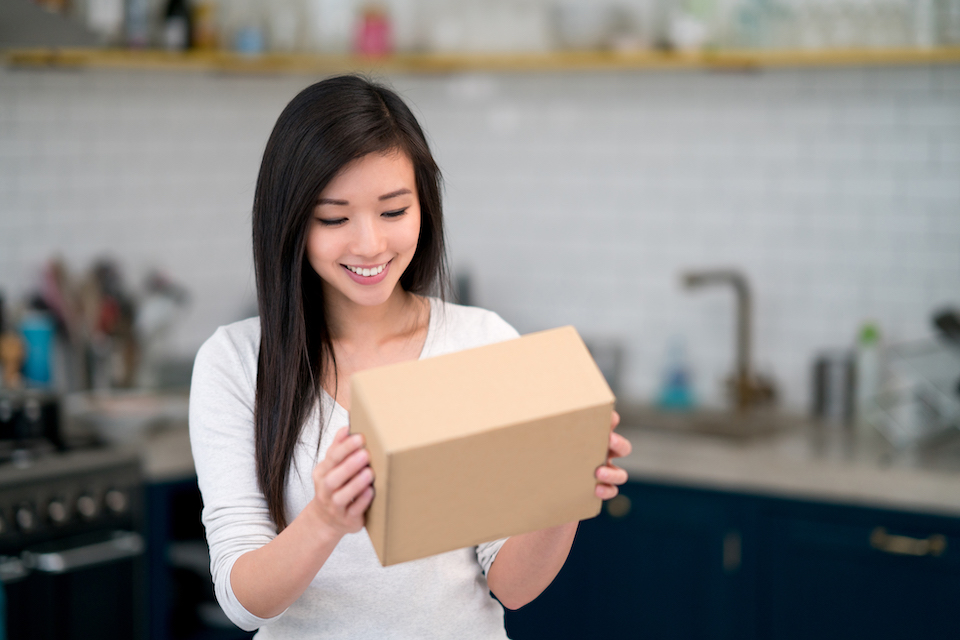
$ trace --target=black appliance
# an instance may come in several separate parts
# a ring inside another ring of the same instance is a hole
[[[50,392],[37,390],[8,390],[0,389],[0,464],[16,457],[24,458],[48,451],[65,449],[66,445],[61,437],[60,420],[60,404],[58,396]]]
[[[31,406],[32,399],[7,393],[0,401],[3,436],[0,445],[0,579],[4,592],[7,640],[68,640],[86,638],[136,640],[145,637],[145,543],[143,533],[143,479],[137,451],[87,445],[72,448],[59,439],[56,409],[49,396]]]

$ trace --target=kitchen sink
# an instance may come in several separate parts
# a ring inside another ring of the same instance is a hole
[[[733,410],[711,409],[699,409],[691,411],[667,411],[644,405],[618,405],[617,410],[621,416],[621,424],[626,427],[650,430],[684,433],[738,440],[760,438],[800,428],[810,422],[800,416],[791,415],[769,408],[756,408],[741,412]]]

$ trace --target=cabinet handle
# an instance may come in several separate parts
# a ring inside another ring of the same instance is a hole
[[[58,574],[82,570],[96,565],[119,561],[141,555],[145,549],[145,542],[142,536],[135,532],[122,532],[118,531],[108,540],[79,547],[72,548],[57,552],[36,553],[24,552],[23,557],[26,565],[40,572]]]
[[[742,557],[742,540],[739,531],[731,530],[725,536],[723,542],[722,562],[725,573],[734,573],[740,569]]]
[[[940,534],[934,534],[925,539],[921,539],[905,536],[889,534],[884,527],[875,527],[870,536],[870,546],[882,552],[900,555],[921,556],[939,556],[947,549],[947,542],[946,537]]]
[[[10,584],[17,582],[28,576],[30,571],[23,563],[21,559],[16,557],[0,556],[0,589],[2,589],[3,585]]]

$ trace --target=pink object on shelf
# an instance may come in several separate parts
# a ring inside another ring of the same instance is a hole
[[[386,13],[377,9],[366,9],[356,32],[355,50],[358,54],[370,56],[379,56],[388,54],[392,52],[392,41],[390,21]]]

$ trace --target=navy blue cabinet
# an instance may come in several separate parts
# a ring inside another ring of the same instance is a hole
[[[606,630],[618,637],[718,639],[741,637],[737,608],[741,601],[742,527],[737,501],[728,497],[672,488],[637,484],[628,487],[621,498],[630,502],[608,501],[601,515],[588,530],[594,541],[586,558],[598,573],[592,590],[594,609],[607,610]]]
[[[637,482],[625,485],[620,498],[605,503],[601,516],[582,523],[568,561],[554,582],[533,604],[506,614],[507,632],[515,640],[617,637],[633,638],[781,640],[870,638],[874,640],[914,638],[937,640],[960,636],[960,519],[876,509]]]
[[[241,631],[226,620],[216,604],[209,572],[209,562],[200,514],[202,506],[201,498],[195,477],[151,483],[147,487],[148,521],[148,554],[150,591],[149,640],[246,640],[254,634]]]
[[[505,613],[508,634],[515,640],[540,638],[577,639],[607,636],[654,640],[658,638],[722,639],[743,637],[744,597],[741,508],[738,499],[713,493],[630,482],[623,488],[620,496],[606,503],[599,517],[582,523],[567,562],[553,584],[536,601],[517,611]]]
[[[873,640],[912,638],[943,639],[960,638],[960,520],[863,508],[781,502],[762,504],[757,536],[759,636],[773,640],[869,638]]]

